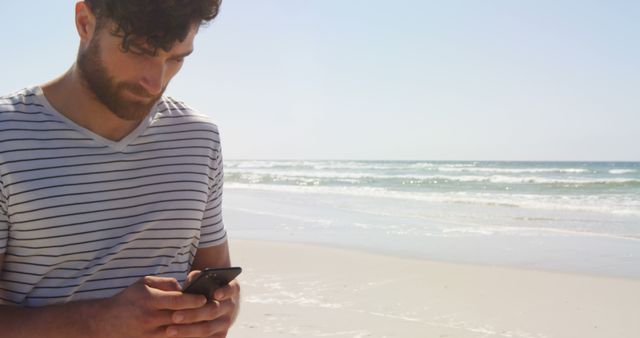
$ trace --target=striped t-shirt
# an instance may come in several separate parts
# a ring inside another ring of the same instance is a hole
[[[174,277],[183,284],[197,249],[222,244],[226,239],[221,212],[223,173],[218,129],[209,118],[170,98],[162,98],[134,131],[120,141],[108,140],[78,125],[51,107],[38,86],[0,98],[0,254],[4,252],[4,260],[0,274],[0,304],[28,306],[39,306],[85,299],[111,297],[144,276]]]

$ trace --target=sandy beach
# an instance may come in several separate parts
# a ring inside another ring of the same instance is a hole
[[[310,245],[260,241],[232,240],[233,264],[242,266],[245,270],[240,279],[243,287],[242,311],[229,336],[234,338],[305,337],[460,337],[579,338],[602,337],[630,338],[640,336],[640,322],[637,317],[640,301],[640,280],[528,270],[481,265],[464,265],[394,257],[363,252]]]

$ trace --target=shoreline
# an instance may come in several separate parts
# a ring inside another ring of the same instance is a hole
[[[442,259],[436,258],[424,257],[412,252],[405,252],[390,250],[375,249],[364,247],[353,246],[349,244],[343,244],[345,245],[324,243],[294,239],[289,240],[283,239],[261,239],[232,235],[231,243],[237,242],[246,243],[263,243],[276,245],[310,247],[318,249],[335,250],[364,255],[386,257],[401,260],[437,264],[443,264],[464,267],[479,267],[505,269],[517,271],[546,273],[562,275],[621,280],[636,281],[640,281],[640,276],[628,274],[612,274],[600,273],[588,270],[560,268],[554,269],[543,266],[534,267],[511,264],[502,264],[490,262],[467,261],[443,258]]]
[[[640,332],[640,324],[635,318],[635,311],[640,303],[640,280],[470,264],[450,263],[404,258],[325,246],[256,240],[238,240],[232,234],[230,243],[233,264],[242,266],[245,271],[240,279],[243,290],[241,313],[229,335],[240,338],[270,337],[455,337],[470,338],[493,337],[527,338],[580,337],[586,338],[607,337],[636,337]]]

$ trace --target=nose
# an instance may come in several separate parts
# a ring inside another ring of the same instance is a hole
[[[160,64],[150,64],[146,67],[145,71],[139,81],[139,83],[149,94],[154,95],[158,95],[162,92],[164,80],[165,72],[165,66]]]

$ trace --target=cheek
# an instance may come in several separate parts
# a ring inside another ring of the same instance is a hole
[[[134,82],[137,78],[137,74],[142,67],[142,65],[123,57],[118,55],[105,58],[103,58],[104,62],[103,63],[105,70],[113,82]]]
[[[128,74],[135,74],[134,70],[140,67],[129,55],[121,52],[118,44],[112,43],[101,50],[101,58],[103,66],[108,74],[115,80],[126,80]]]
[[[171,61],[167,63],[165,75],[166,81],[167,84],[181,69],[184,63],[185,62],[177,63]]]

